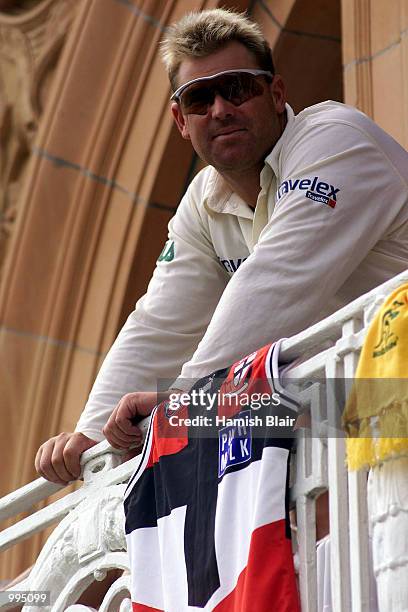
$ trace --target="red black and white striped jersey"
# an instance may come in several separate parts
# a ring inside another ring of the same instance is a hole
[[[157,611],[176,612],[199,610],[222,612],[296,612],[300,609],[293,565],[288,514],[288,472],[292,433],[297,407],[295,398],[280,387],[277,372],[278,346],[269,344],[226,369],[200,380],[190,392],[205,390],[206,397],[217,397],[212,410],[204,400],[198,405],[173,406],[164,401],[153,412],[140,463],[128,485],[125,497],[126,535],[131,567],[131,591],[133,610],[139,612]],[[263,395],[265,405],[257,409]],[[241,404],[233,398],[246,399]]]

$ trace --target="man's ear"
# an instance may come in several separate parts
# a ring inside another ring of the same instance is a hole
[[[271,93],[274,101],[276,110],[278,114],[282,114],[285,110],[285,105],[287,100],[287,96],[286,87],[284,82],[281,76],[276,74],[273,78],[272,82],[270,86]]]
[[[188,127],[186,120],[181,111],[180,107],[177,102],[173,102],[171,106],[171,111],[174,119],[179,130],[181,134],[184,139],[190,140],[189,132]]]

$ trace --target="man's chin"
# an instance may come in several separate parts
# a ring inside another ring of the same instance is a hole
[[[243,171],[247,169],[256,165],[256,160],[247,158],[241,154],[230,153],[225,155],[213,156],[211,161],[208,162],[217,170],[221,172],[226,171]]]

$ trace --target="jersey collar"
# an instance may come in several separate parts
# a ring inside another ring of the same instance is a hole
[[[294,111],[289,104],[286,104],[287,122],[284,131],[272,150],[265,159],[265,164],[268,164],[272,169],[275,175],[279,175],[279,159],[283,145],[287,138],[290,132],[295,119]]]

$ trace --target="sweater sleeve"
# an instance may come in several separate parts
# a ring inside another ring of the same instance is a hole
[[[157,391],[159,379],[173,381],[180,372],[183,363],[190,359],[205,331],[210,319],[228,280],[227,275],[218,261],[208,233],[204,214],[197,204],[201,198],[203,180],[198,175],[190,186],[169,226],[168,240],[161,254],[146,293],[137,303],[107,355],[98,374],[83,412],[75,429],[98,441],[103,439],[102,429],[113,409],[124,394],[135,391]]]

